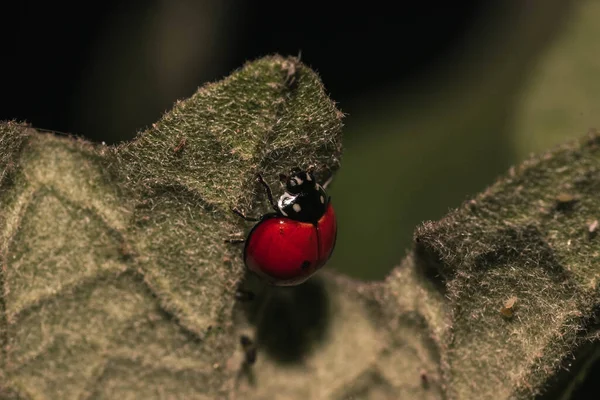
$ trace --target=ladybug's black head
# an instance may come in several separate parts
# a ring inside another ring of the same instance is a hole
[[[291,174],[287,177],[286,182],[286,191],[291,194],[298,194],[304,192],[314,191],[316,187],[316,183],[314,175],[309,171],[303,171],[298,169],[294,169]]]

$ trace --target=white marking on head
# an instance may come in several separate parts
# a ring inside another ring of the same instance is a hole
[[[312,181],[311,175],[308,173],[306,175],[306,180],[310,182],[311,181]]]
[[[325,203],[325,199],[323,195],[321,195],[320,197],[320,201],[323,205]]]
[[[291,186],[295,186],[297,183],[295,178],[290,180],[290,184]]]
[[[284,208],[288,206],[289,204],[295,200],[296,196],[290,194],[286,192],[285,193],[281,195],[279,199],[277,204],[280,211],[283,215],[287,217],[288,215],[284,210]]]
[[[302,185],[303,184],[303,180],[298,177],[294,177],[293,180],[297,182],[296,183],[299,185]]]
[[[293,210],[297,213],[299,213],[301,210],[301,206],[297,203],[293,205]]]

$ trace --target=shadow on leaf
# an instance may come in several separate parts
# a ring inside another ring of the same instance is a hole
[[[301,362],[304,356],[319,342],[323,340],[328,329],[330,313],[329,299],[323,282],[316,277],[298,286],[292,287],[267,287],[258,297],[252,306],[247,309],[249,321],[256,326],[256,340],[260,352],[264,352],[277,361],[283,363],[296,363]]]

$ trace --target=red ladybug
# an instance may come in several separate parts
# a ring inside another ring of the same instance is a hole
[[[322,186],[317,183],[312,172],[294,169],[289,176],[282,176],[286,183],[286,191],[275,204],[271,190],[267,183],[258,175],[259,180],[265,188],[274,212],[266,214],[259,218],[248,218],[236,209],[232,210],[246,220],[259,222],[252,228],[245,241],[244,260],[247,268],[274,285],[283,286],[297,285],[305,281],[326,263],[330,257],[336,243],[337,231],[336,217],[329,197]]]

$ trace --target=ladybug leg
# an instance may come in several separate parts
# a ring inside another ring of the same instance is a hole
[[[286,174],[280,173],[279,175],[279,179],[282,186],[285,186],[286,180],[287,182],[288,176]]]
[[[257,177],[258,181],[262,184],[266,191],[267,195],[267,196],[272,207],[275,212],[278,212],[279,210],[274,200],[271,189],[267,182],[264,179],[260,173],[257,173]]]
[[[245,239],[243,238],[229,238],[224,240],[225,243],[234,244],[240,244],[245,242]]]
[[[256,362],[257,354],[257,348],[253,341],[249,337],[245,335],[240,335],[240,343],[245,353],[244,365],[251,366]]]
[[[235,295],[236,299],[241,302],[249,302],[253,300],[254,300],[255,296],[254,292],[241,289],[237,289]]]
[[[246,215],[236,208],[232,208],[231,211],[238,216],[243,219],[250,222],[256,222],[260,221],[260,218],[246,216]]]

